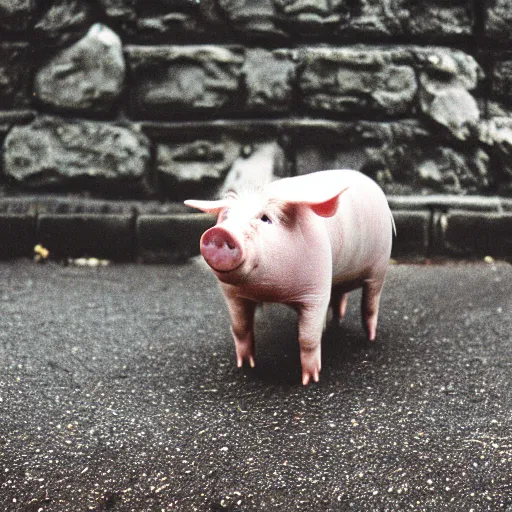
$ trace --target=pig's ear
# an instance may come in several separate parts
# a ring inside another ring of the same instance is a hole
[[[309,204],[312,210],[318,215],[324,217],[329,217],[334,216],[338,208],[339,199],[340,195],[348,189],[348,186],[342,190],[338,192],[334,196],[327,200],[319,203],[315,203],[305,202],[305,204]]]
[[[224,199],[212,201],[202,200],[187,200],[183,202],[187,206],[201,210],[204,212],[218,214],[221,209],[228,207],[228,200]]]
[[[316,183],[312,180],[303,180],[299,178],[287,178],[274,182],[270,185],[272,198],[282,201],[286,203],[308,205],[317,214],[323,217],[328,217],[332,216],[337,212],[339,196],[349,188],[346,184],[342,185],[329,180],[328,182]]]

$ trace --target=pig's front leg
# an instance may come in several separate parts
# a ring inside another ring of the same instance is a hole
[[[326,315],[328,304],[311,307],[305,307],[299,310],[298,325],[298,333],[300,349],[300,355],[302,371],[302,382],[305,387],[311,381],[318,382],[321,369],[321,340],[323,329],[324,320]]]
[[[230,315],[231,321],[231,330],[235,344],[237,361],[237,367],[241,368],[246,360],[252,368],[255,366],[254,353],[254,316],[257,302],[242,298],[226,296],[226,301]]]

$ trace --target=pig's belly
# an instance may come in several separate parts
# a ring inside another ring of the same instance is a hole
[[[333,279],[332,288],[343,293],[347,293],[359,288],[363,286],[366,276],[364,275],[348,276],[342,275]]]
[[[373,280],[377,281],[384,280],[389,262],[390,247],[390,243],[384,242],[389,247],[385,247],[376,252],[370,248],[363,247],[361,251],[345,254],[344,257],[334,260],[332,271],[333,273],[332,286],[343,291],[345,293],[361,287],[365,281]]]

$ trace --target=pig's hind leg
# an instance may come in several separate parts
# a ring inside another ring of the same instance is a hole
[[[336,326],[344,319],[346,312],[348,300],[348,293],[344,293],[341,289],[335,286],[332,290],[331,295],[330,306],[332,313],[332,321]]]
[[[254,316],[257,303],[247,299],[236,297],[231,297],[227,296],[226,300],[231,320],[231,330],[235,344],[237,361],[237,367],[242,367],[244,362],[248,362],[251,367],[255,366],[254,351]]]
[[[380,298],[384,282],[384,278],[379,279],[369,279],[363,283],[362,303],[361,305],[363,324],[369,340],[374,342],[376,335]]]
[[[338,321],[342,321],[344,319],[346,312],[348,300],[348,293],[345,293],[341,295],[341,296],[338,307],[339,314]]]

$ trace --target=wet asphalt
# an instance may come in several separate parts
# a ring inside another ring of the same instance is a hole
[[[0,263],[0,510],[13,511],[356,511],[390,510],[512,511],[512,266],[504,263],[463,263],[440,265],[391,265],[382,300],[377,342],[366,342],[360,319],[358,291],[350,295],[347,317],[341,326],[329,326],[323,339],[323,367],[320,384],[301,386],[295,312],[279,306],[268,305],[258,311],[256,369],[237,369],[225,306],[214,279],[197,258],[183,265],[156,266],[125,264],[88,268],[23,260]]]

